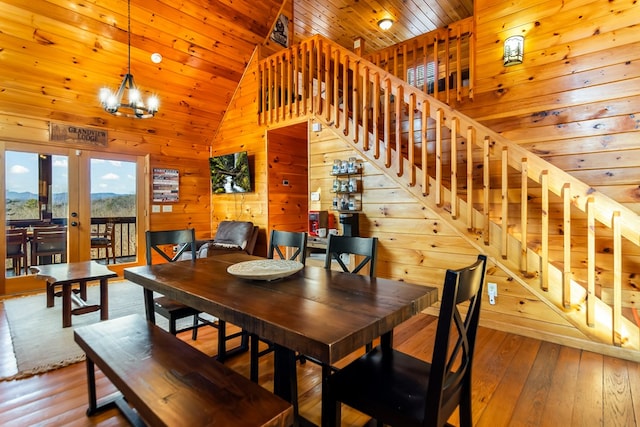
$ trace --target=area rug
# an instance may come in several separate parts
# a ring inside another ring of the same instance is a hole
[[[85,354],[75,342],[73,336],[74,328],[100,321],[100,311],[72,316],[72,327],[62,328],[62,298],[56,298],[54,307],[46,308],[46,293],[31,296],[7,299],[4,304],[18,370],[17,374],[7,377],[0,377],[0,381],[24,378],[85,360]],[[109,319],[115,318],[138,312],[144,317],[143,291],[141,286],[127,281],[109,283]],[[88,303],[99,303],[99,285],[87,287]],[[168,329],[167,319],[156,315],[158,326]]]

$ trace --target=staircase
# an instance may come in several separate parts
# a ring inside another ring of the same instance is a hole
[[[621,349],[636,358],[640,344],[638,323],[634,322],[633,289],[622,278],[633,275],[625,267],[625,254],[640,254],[640,220],[636,214],[554,166],[451,108],[444,102],[450,97],[473,96],[472,87],[464,86],[460,42],[453,57],[454,65],[446,65],[447,73],[454,67],[457,77],[451,85],[445,72],[445,90],[438,92],[437,70],[430,85],[426,78],[419,89],[389,72],[318,35],[264,59],[259,63],[259,123],[266,126],[312,117],[332,127],[368,161],[382,170],[424,205],[446,213],[445,220],[459,230],[478,250],[491,256],[500,267],[512,273],[520,282],[594,341]],[[473,59],[466,61],[472,74]],[[607,247],[606,256],[597,248]],[[430,52],[426,43],[422,52]],[[437,45],[433,54],[438,57]]]

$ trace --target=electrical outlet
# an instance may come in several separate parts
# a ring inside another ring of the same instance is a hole
[[[495,299],[498,295],[497,283],[488,283],[488,287],[487,287],[489,299],[489,303],[492,305],[495,305],[496,301]]]

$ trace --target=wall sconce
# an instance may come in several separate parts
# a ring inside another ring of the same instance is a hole
[[[386,18],[379,21],[378,20],[378,25],[381,29],[386,31],[387,30],[392,26],[394,21],[393,20],[389,18]]]
[[[513,65],[522,64],[523,60],[524,44],[524,37],[520,35],[516,35],[507,38],[504,43],[504,51],[503,62],[504,66],[509,66]]]

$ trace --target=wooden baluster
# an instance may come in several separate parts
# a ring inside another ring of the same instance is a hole
[[[540,179],[542,195],[541,216],[541,289],[548,292],[549,276],[549,191],[549,177],[548,170],[543,170],[541,173]]]
[[[459,103],[462,99],[462,64],[461,66],[462,59],[461,52],[462,48],[461,41],[461,30],[460,26],[455,27],[457,31],[456,38],[456,99]]]
[[[300,66],[299,62],[301,53],[300,52],[301,45],[298,45],[293,53],[293,71],[292,69],[293,88],[292,88],[294,95],[293,101],[295,106],[295,117],[300,117],[300,87],[302,86],[300,80]]]
[[[508,184],[508,147],[504,146],[502,150],[501,192],[502,206],[502,214],[501,212],[502,220],[501,247],[501,255],[503,259],[508,259],[508,209],[509,205],[508,194],[509,189]]]
[[[424,36],[423,43],[423,91],[426,95],[428,92],[428,81],[427,77],[428,73],[427,74],[428,64],[428,38]]]
[[[322,81],[322,71],[320,70],[322,57],[323,45],[323,40],[318,38],[314,58],[316,63],[311,65],[315,71],[317,83],[317,89],[316,98],[314,103],[315,107],[314,113],[319,116],[322,114],[322,92],[323,88]]]
[[[589,196],[586,203],[587,217],[587,299],[586,304],[587,308],[586,313],[586,320],[589,327],[595,327],[595,301],[596,297],[595,292],[595,271],[596,265],[595,260],[596,254],[595,245],[596,241],[595,228],[595,215],[594,198]]]
[[[435,179],[436,183],[435,202],[437,206],[442,206],[442,168],[442,137],[443,115],[443,111],[439,108],[436,112],[435,127],[435,158],[436,162],[435,166],[436,168]]]
[[[336,98],[334,98],[333,87],[333,80],[331,77],[331,68],[332,52],[332,48],[331,44],[327,43],[325,57],[325,108],[325,119],[328,124],[331,119],[331,106],[336,103]]]
[[[448,35],[448,30],[445,38],[445,51],[444,55],[445,63],[445,102],[450,105],[451,97],[451,91],[450,84],[449,80],[451,71],[450,50],[450,41]]]
[[[267,78],[268,78],[267,82],[268,88],[268,95],[269,121],[268,119],[269,124],[275,123],[274,122],[275,98],[275,90],[273,82],[274,80],[274,72],[273,59],[269,57],[268,62],[268,74]]]
[[[259,125],[263,126],[266,125],[265,120],[265,97],[266,99],[265,93],[266,93],[265,89],[264,78],[265,74],[264,69],[265,62],[258,62],[258,75],[259,93],[258,91],[260,97],[259,102],[259,112],[258,117]]]
[[[369,131],[370,102],[371,104],[370,91],[370,83],[369,66],[365,66],[363,72],[362,81],[363,79],[362,94],[362,113],[363,145],[363,150],[367,152],[370,148]]]
[[[352,96],[352,127],[351,127],[353,134],[352,139],[355,144],[359,143],[360,137],[359,139],[360,104],[359,100],[360,90],[360,61],[356,61],[353,63]],[[348,122],[347,120],[347,129],[349,129]]]
[[[474,76],[476,67],[475,48],[475,37],[471,34],[468,35],[469,43],[468,41],[469,49],[468,55],[469,59],[469,77],[468,82],[469,88],[468,95],[469,99],[473,100],[474,90],[474,83],[475,79]]]
[[[569,183],[564,183],[562,194],[563,198],[563,215],[564,219],[563,242],[563,250],[564,254],[563,259],[564,263],[562,285],[563,286],[562,299],[564,308],[570,308],[571,270],[571,188]]]
[[[613,249],[613,304],[612,333],[613,345],[619,347],[622,345],[622,316],[621,312],[622,308],[622,254],[621,217],[619,211],[614,211],[612,219]]]
[[[458,210],[457,189],[458,185],[457,180],[457,139],[459,124],[459,119],[455,117],[451,119],[450,139],[451,149],[451,189],[450,193],[451,201],[451,215],[453,219],[457,219],[458,215]]]
[[[380,75],[377,71],[374,76],[373,89],[373,115],[372,120],[373,130],[372,134],[374,139],[374,158],[378,159],[380,155],[380,131],[379,127],[381,118],[380,117]]]
[[[334,53],[335,58],[334,61],[334,79],[333,83],[334,93],[334,98],[333,102],[334,106],[334,112],[333,116],[334,124],[335,128],[339,128],[340,124],[340,82],[339,78],[340,76],[339,72],[340,66],[340,52],[337,48]]]
[[[523,158],[521,162],[521,240],[521,252],[520,267],[522,272],[526,274],[528,271],[527,255],[528,241],[528,231],[527,227],[528,221],[528,162],[527,158]]]
[[[402,134],[403,113],[404,97],[404,88],[401,84],[396,87],[395,104],[395,145],[397,160],[396,170],[397,176],[402,176],[403,172]],[[389,148],[387,151],[388,158],[387,162],[391,162],[391,157],[392,153]],[[387,147],[390,148],[391,144]]]
[[[384,128],[383,130],[384,134],[384,138],[385,150],[388,151],[390,150],[390,138],[391,116],[390,96],[391,88],[391,84],[389,79],[386,79],[385,82],[383,102],[384,110]],[[386,167],[390,167],[389,156],[387,156],[386,159],[387,160]]]
[[[303,46],[301,61],[302,79],[302,106],[303,114],[306,114],[308,111],[308,102],[309,92],[308,90],[311,84],[309,74],[309,56],[308,45],[306,42]]]
[[[416,100],[416,96],[414,92],[409,95],[409,104],[408,108],[409,112],[409,123],[408,144],[407,142],[408,150],[408,161],[410,170],[409,183],[410,186],[415,186],[416,180],[415,150],[416,141],[415,136],[415,122]]]
[[[467,160],[467,202],[467,228],[469,231],[473,230],[475,226],[473,200],[474,202],[473,193],[473,174],[474,170],[473,165],[473,150],[475,146],[475,129],[470,126],[467,129]]]
[[[433,95],[437,100],[439,97],[439,61],[438,57],[439,41],[437,35],[434,39],[433,47],[434,57],[433,64],[434,62],[434,88]]]
[[[489,221],[490,205],[490,137],[485,135],[483,143],[483,209],[483,238],[485,246],[490,244],[490,225]]]
[[[349,83],[349,56],[345,55],[343,61],[343,79],[342,88],[343,120],[341,126],[344,135],[347,136],[349,128],[349,88],[350,88]]]
[[[430,108],[430,104],[426,101],[423,101],[422,105],[421,130],[421,150],[422,186],[423,195],[427,196],[429,193],[429,179],[428,156],[428,124]]]

